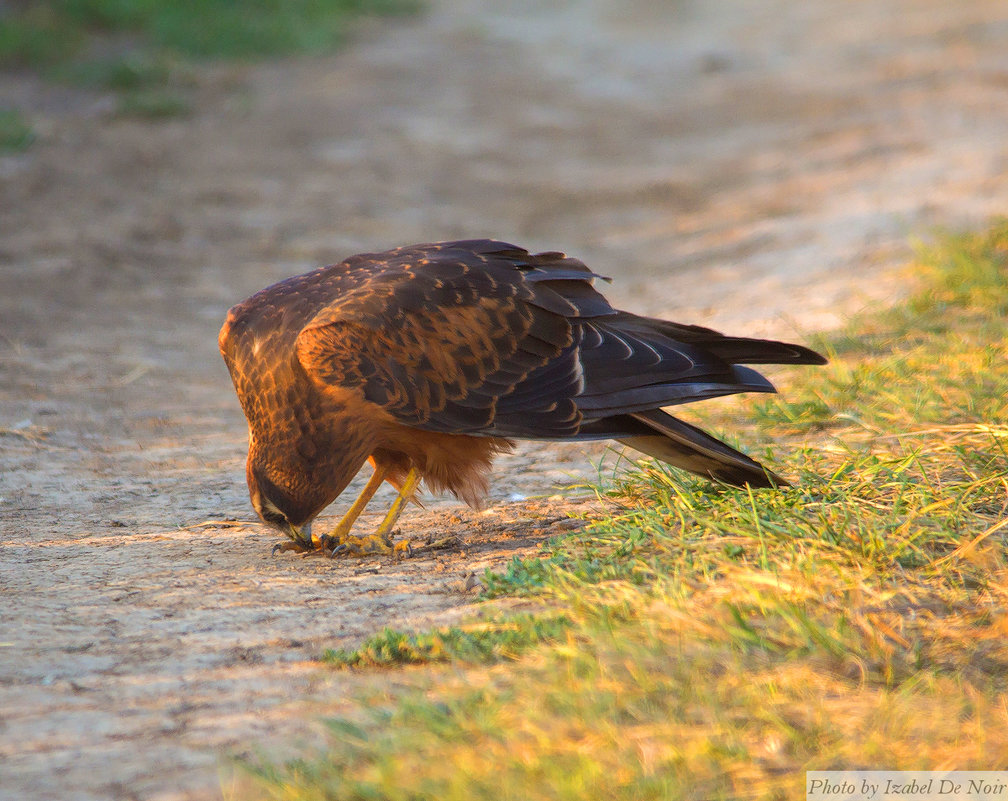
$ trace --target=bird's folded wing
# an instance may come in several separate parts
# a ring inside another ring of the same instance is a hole
[[[320,386],[354,388],[405,425],[435,431],[553,439],[619,437],[624,432],[608,418],[739,392],[774,390],[762,375],[738,362],[814,363],[822,358],[806,349],[784,343],[725,337],[714,331],[616,312],[591,284],[596,277],[580,262],[558,253],[532,255],[513,246],[484,241],[415,247],[393,253],[385,271],[376,272],[366,283],[332,300],[302,329],[297,340],[298,360]]]
[[[297,357],[308,374],[320,385],[361,389],[366,399],[382,407],[402,423],[423,429],[456,433],[507,433],[499,429],[498,401],[510,395],[505,412],[509,420],[521,419],[521,433],[526,436],[561,437],[575,435],[581,419],[573,401],[583,382],[572,320],[616,314],[590,283],[595,276],[579,262],[555,253],[532,256],[516,247],[509,251],[476,253],[466,249],[426,258],[383,274],[329,304],[298,334]]]

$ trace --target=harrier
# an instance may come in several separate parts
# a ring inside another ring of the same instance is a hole
[[[643,317],[615,309],[592,285],[598,277],[581,262],[558,252],[534,254],[502,241],[478,240],[413,245],[381,253],[362,254],[266,288],[230,309],[218,340],[250,428],[246,473],[251,501],[260,518],[288,536],[281,549],[358,554],[400,551],[390,540],[396,520],[421,483],[477,506],[487,489],[487,476],[494,455],[511,450],[514,438],[571,441],[613,439],[669,464],[727,484],[760,487],[786,486],[786,482],[741,452],[661,410],[666,407],[734,393],[775,391],[763,375],[741,364],[822,364],[826,360],[808,348],[780,342],[727,336],[705,328]],[[375,470],[368,483],[332,532],[319,537],[311,531],[312,520],[338,496],[368,460]],[[367,537],[350,533],[356,518],[385,480],[400,492],[377,532]]]

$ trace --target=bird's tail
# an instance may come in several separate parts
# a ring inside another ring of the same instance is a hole
[[[732,485],[770,488],[789,486],[788,482],[747,456],[701,430],[657,409],[630,414],[652,432],[618,438],[619,442],[676,467]]]

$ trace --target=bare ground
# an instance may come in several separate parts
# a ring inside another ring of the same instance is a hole
[[[440,498],[404,517],[403,527],[418,540],[443,531],[460,537],[454,549],[398,563],[270,557],[274,536],[252,520],[243,479],[245,427],[215,343],[226,308],[267,283],[365,249],[454,237],[493,235],[534,248],[566,250],[616,279],[608,294],[625,307],[746,332],[790,336],[833,324],[867,299],[898,296],[907,238],[937,224],[973,224],[1007,209],[1008,12],[1001,3],[970,0],[644,2],[601,0],[552,4],[439,0],[422,20],[364,28],[354,45],[336,57],[255,67],[209,67],[199,75],[194,116],[158,124],[109,117],[107,99],[12,75],[0,79],[0,103],[26,107],[43,135],[32,151],[0,160],[0,799],[206,799],[219,795],[222,756],[310,741],[315,718],[344,704],[361,679],[327,670],[314,660],[324,648],[352,644],[384,626],[427,627],[473,613],[465,575],[503,563],[565,528],[564,512],[585,507],[553,497],[556,484],[590,476],[600,450],[532,443],[500,463],[488,512],[476,513]]]

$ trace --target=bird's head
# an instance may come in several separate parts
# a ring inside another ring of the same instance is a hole
[[[264,470],[250,457],[245,468],[251,502],[258,515],[263,521],[299,543],[307,545],[311,545],[311,528],[312,516],[306,516],[301,505],[293,498],[291,493],[269,478]]]

